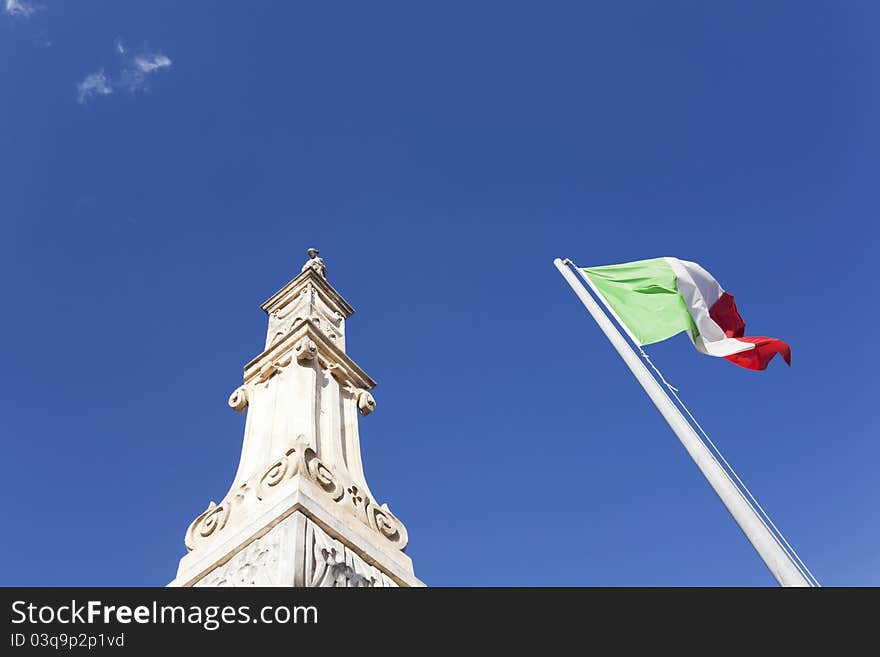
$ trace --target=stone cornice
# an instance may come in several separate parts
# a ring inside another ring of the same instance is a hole
[[[320,365],[332,375],[343,385],[365,390],[371,390],[376,386],[376,382],[342,350],[334,344],[308,319],[299,319],[286,335],[244,366],[244,384],[264,382],[282,368],[289,365],[291,352],[294,352],[297,360],[303,362],[317,358]]]
[[[268,314],[274,310],[282,308],[296,298],[300,291],[307,283],[311,283],[318,294],[327,305],[347,318],[353,314],[354,310],[347,302],[329,283],[325,278],[312,269],[308,269],[298,275],[274,294],[261,305],[262,310]]]

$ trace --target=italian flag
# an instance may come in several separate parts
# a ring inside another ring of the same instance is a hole
[[[687,332],[697,350],[704,354],[724,358],[737,365],[751,370],[763,370],[778,352],[790,366],[791,358],[790,347],[780,339],[765,337],[744,337],[745,323],[737,310],[734,300],[706,270],[696,263],[669,257],[664,257],[613,265],[580,269],[590,286],[633,340],[641,346],[659,342],[683,331]]]

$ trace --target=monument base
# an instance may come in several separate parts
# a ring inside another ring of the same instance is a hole
[[[189,553],[181,559],[177,576],[168,586],[177,587],[204,586],[375,587],[425,586],[414,574],[410,558],[402,552],[390,552],[381,546],[381,540],[368,528],[344,522],[316,500],[314,484],[298,477],[293,490],[238,532],[227,537],[221,542]]]

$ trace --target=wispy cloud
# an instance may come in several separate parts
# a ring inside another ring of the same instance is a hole
[[[158,70],[158,69],[170,67],[172,63],[168,57],[160,53],[150,54],[135,57],[134,62],[138,69],[145,73],[149,73]]]
[[[111,82],[105,75],[103,69],[89,75],[77,85],[78,91],[78,103],[83,104],[89,101],[92,97],[109,95],[113,93],[113,88]]]
[[[148,77],[162,69],[171,67],[172,63],[170,58],[161,53],[147,53],[134,56],[129,64],[122,72],[119,83],[132,93],[147,89]]]
[[[121,39],[116,39],[114,47],[115,51],[123,62],[117,73],[111,76],[104,73],[103,69],[86,77],[78,86],[79,94],[79,102],[83,104],[93,97],[111,95],[117,88],[133,93],[148,90],[148,78],[160,70],[170,68],[172,64],[172,59],[160,52],[143,52],[130,56],[129,51]]]
[[[37,11],[40,7],[36,6],[29,0],[4,0],[4,9],[7,14],[27,18]]]

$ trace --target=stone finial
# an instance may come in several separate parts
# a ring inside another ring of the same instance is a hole
[[[303,266],[301,270],[303,272],[309,269],[314,270],[322,276],[326,278],[326,267],[324,264],[323,259],[318,256],[319,250],[314,248],[309,248],[307,252],[309,259]]]

